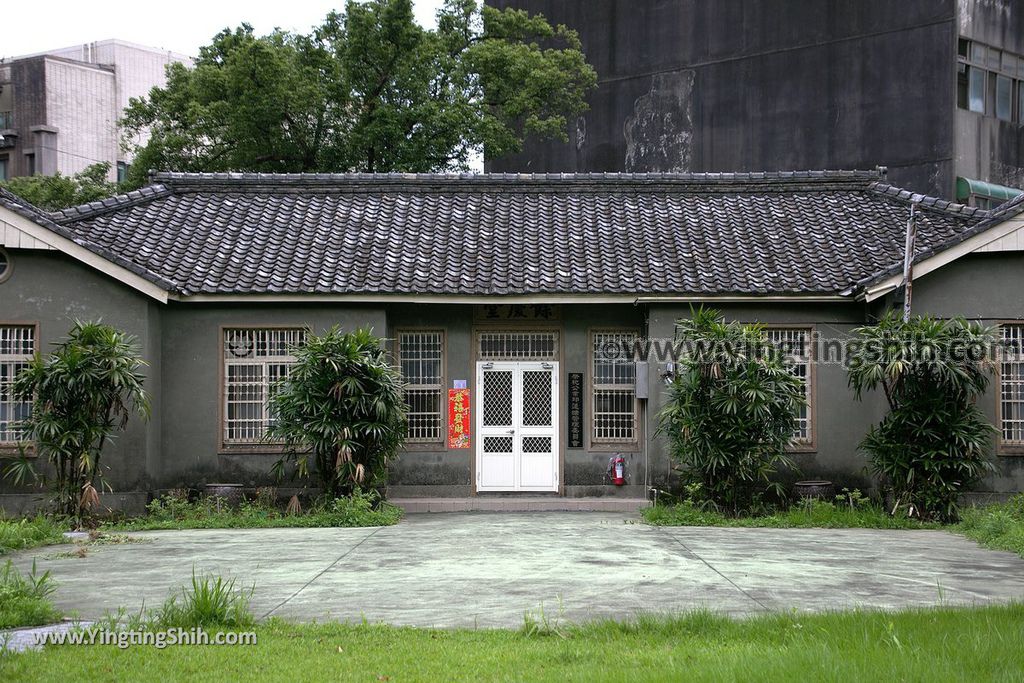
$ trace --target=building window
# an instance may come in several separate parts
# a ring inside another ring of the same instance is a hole
[[[1013,81],[1008,77],[997,75],[995,78],[995,109],[996,117],[1005,121],[1012,121],[1012,91]]]
[[[0,283],[2,283],[10,277],[13,267],[11,263],[10,257],[6,251],[0,246]]]
[[[522,330],[524,331],[507,331],[479,332],[478,337],[478,359],[483,360],[509,360],[513,361],[540,360],[556,360],[559,355],[558,331]]]
[[[0,157],[0,182],[9,179],[8,170],[8,157]]]
[[[444,423],[443,407],[444,369],[444,332],[439,330],[417,330],[413,331],[399,331],[398,336],[398,362],[403,379],[406,384],[405,393],[408,421],[408,442],[442,442],[442,427]]]
[[[1024,83],[1024,57],[999,49],[987,46],[961,37],[958,41],[957,80],[957,106],[971,111],[996,117],[1005,121],[1024,121],[1024,97],[1019,94]],[[1015,89],[1021,102],[1014,111],[1015,102],[1014,97]]]
[[[967,66],[968,88],[968,110],[980,113],[985,113],[985,82],[986,72],[975,67]]]
[[[1024,127],[1024,81],[1018,82],[1018,122]]]
[[[34,153],[25,154],[25,166],[27,171],[26,175],[30,176],[34,176],[36,172],[35,155]]]
[[[35,327],[20,325],[0,325],[0,445],[9,447],[19,441],[17,423],[25,419],[30,415],[32,404],[26,401],[17,400],[13,394],[13,382],[18,373],[26,367],[32,359],[35,349]]]
[[[636,367],[634,362],[633,349],[639,335],[636,331],[608,331],[593,331],[591,338],[592,400],[592,442],[598,444],[633,443],[637,441]]]
[[[812,410],[813,403],[812,368],[812,330],[808,328],[793,328],[771,327],[766,329],[767,338],[784,354],[793,375],[800,379],[804,390],[806,403],[800,410],[795,420],[791,444],[795,447],[805,447],[813,445]]]
[[[224,387],[224,441],[226,445],[254,445],[266,441],[266,434],[273,421],[268,402],[277,382],[285,378],[296,361],[293,349],[305,342],[307,330],[300,328],[230,328],[223,331]]]
[[[117,164],[117,182],[122,183],[126,181],[128,174],[129,166],[126,162],[118,161]]]
[[[1024,324],[1003,324],[1000,329],[1002,345],[999,364],[1000,376],[1000,396],[999,415],[1001,443],[1012,448],[1024,448]]]

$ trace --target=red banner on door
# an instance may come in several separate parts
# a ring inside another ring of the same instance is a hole
[[[470,408],[469,389],[449,389],[448,400],[449,419],[448,424],[448,449],[465,449],[470,448]]]

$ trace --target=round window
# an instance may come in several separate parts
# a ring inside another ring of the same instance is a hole
[[[12,269],[12,265],[9,257],[6,251],[2,248],[0,248],[0,282],[5,281],[10,276]]]

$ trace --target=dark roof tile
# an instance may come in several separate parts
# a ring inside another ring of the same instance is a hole
[[[957,239],[987,217],[987,212],[921,196],[884,184],[876,171],[817,171],[695,174],[345,174],[282,175],[266,174],[156,174],[156,184],[129,194],[51,215],[60,225],[117,258],[171,283],[183,294],[285,292],[490,295],[571,294],[836,294],[849,291],[855,283],[900,262],[909,201],[920,201],[919,249]]]

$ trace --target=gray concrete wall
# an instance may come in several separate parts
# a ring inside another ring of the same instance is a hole
[[[271,467],[280,455],[264,447],[230,452],[220,450],[220,417],[222,348],[221,343],[221,326],[255,327],[288,325],[307,326],[319,333],[335,325],[347,331],[367,325],[380,335],[387,327],[382,308],[325,304],[313,306],[295,304],[279,305],[237,305],[171,304],[164,309],[161,324],[163,391],[161,402],[162,421],[160,427],[161,461],[153,476],[157,488],[200,485],[208,483],[227,482],[254,485],[275,483],[270,474]]]
[[[47,353],[53,344],[63,339],[75,320],[100,320],[136,336],[142,357],[151,364],[145,370],[147,391],[156,398],[161,394],[158,342],[152,335],[159,327],[157,305],[137,292],[55,251],[8,249],[13,265],[12,277],[0,284],[0,322],[38,322],[40,352]],[[148,468],[157,456],[154,425],[133,416],[125,432],[119,434],[104,450],[105,480],[117,491],[146,491],[152,483]],[[15,490],[7,483],[0,480],[0,491],[11,492]]]
[[[1014,187],[1024,187],[1024,135],[1020,124],[1024,112],[1018,114],[1016,122],[1000,121],[990,110],[986,115],[957,108],[955,119],[955,169],[957,175]],[[1020,55],[1024,55],[1024,6],[1012,0],[958,0],[958,31],[961,36]]]
[[[488,161],[489,171],[751,171],[889,166],[891,183],[950,198],[953,193],[953,113],[956,107],[955,74],[955,0],[858,1],[780,0],[753,2],[738,0],[488,0],[493,6],[522,8],[578,30],[588,60],[598,72],[599,86],[588,99],[591,109],[569,125],[569,142],[529,140],[522,153]]]
[[[946,317],[964,316],[991,326],[1000,321],[1024,321],[1024,252],[1005,253],[979,254],[966,256],[915,281],[912,301],[914,313]],[[979,486],[979,490],[1000,493],[1024,490],[1024,456],[998,453],[994,457],[996,471]],[[980,404],[992,423],[996,423],[999,389],[994,376],[993,382],[985,396],[980,399]]]

